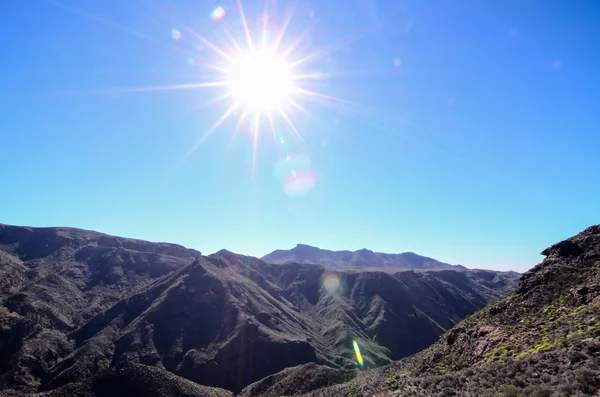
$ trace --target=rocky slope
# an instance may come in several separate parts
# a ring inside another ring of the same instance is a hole
[[[260,258],[268,263],[281,264],[297,263],[304,264],[315,264],[334,269],[348,267],[362,267],[408,269],[420,270],[427,269],[459,269],[464,270],[465,268],[460,265],[452,265],[438,261],[434,259],[422,256],[409,252],[398,254],[390,254],[375,252],[366,249],[362,249],[357,251],[334,251],[322,249],[299,243],[296,247],[290,250],[277,250]]]
[[[317,363],[315,367],[301,366],[287,373],[315,374],[313,384],[303,391],[344,381],[357,366],[352,345],[354,340],[360,344],[367,368],[389,363],[427,347],[449,328],[470,314],[509,293],[516,285],[516,274],[476,270],[405,271],[358,269],[332,271],[320,266],[304,264],[278,265],[224,251],[208,256],[172,244],[158,244],[109,236],[98,233],[64,228],[37,229],[2,226],[0,230],[0,270],[3,274],[0,313],[0,389],[0,393],[41,392],[52,395],[102,395],[102,384],[118,384],[127,390],[150,390],[153,384],[164,383],[172,395],[209,395],[227,393],[219,389],[190,389],[186,379],[199,384],[238,392],[251,383],[262,380],[253,390],[288,390],[295,377],[288,377],[288,389],[278,389],[285,382],[278,371],[307,363]]]
[[[417,354],[382,368],[363,372],[349,382],[312,391],[311,396],[363,395],[436,396],[573,396],[600,395],[600,225],[589,228],[574,237],[556,244],[542,252],[547,259],[524,275],[517,290],[505,298],[471,316],[446,333],[431,347]],[[303,375],[299,370],[295,382],[299,382]],[[287,373],[288,383],[295,374]]]
[[[31,228],[0,225],[0,296],[2,303],[0,310],[0,385],[18,385],[26,389],[36,389],[40,384],[41,380],[59,360],[73,350],[73,342],[68,333],[121,300],[124,296],[158,278],[190,263],[201,253],[172,244],[158,244],[110,236],[95,232],[64,228]]]
[[[109,368],[101,371],[93,377],[77,382],[71,383],[48,392],[30,393],[7,389],[0,391],[0,395],[8,397],[23,397],[28,396],[51,397],[127,397],[131,396],[160,397],[168,396],[173,397],[234,397],[232,392],[221,389],[213,388],[200,385],[170,373],[160,368],[139,364],[132,364],[117,368]]]

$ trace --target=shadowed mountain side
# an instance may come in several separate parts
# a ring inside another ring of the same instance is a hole
[[[95,318],[71,334],[77,345],[75,352],[52,370],[47,387],[51,388],[87,375],[81,363],[93,359],[81,351],[89,351],[91,345],[107,346],[106,337],[115,345],[111,365],[135,362],[158,366],[198,383],[227,389],[237,392],[247,385],[286,368],[313,361],[334,367],[351,368],[356,367],[352,343],[353,339],[360,342],[367,366],[381,365],[429,346],[444,331],[465,316],[505,293],[517,280],[496,273],[500,287],[496,290],[479,285],[469,278],[470,272],[461,272],[456,280],[442,272],[423,273],[401,272],[394,274],[383,272],[352,271],[336,273],[314,265],[272,265],[257,259],[223,251],[201,259],[149,286],[146,291],[128,298]],[[328,290],[322,281],[328,277],[337,279],[337,289]]]
[[[349,381],[355,377],[356,373],[352,370],[342,370],[318,365],[314,363],[310,363],[295,367],[286,369],[276,374],[267,377],[246,387],[238,396],[243,397],[259,396],[268,397],[275,397],[305,393],[316,389]]]
[[[383,396],[407,395],[416,396],[597,396],[600,389],[600,225],[589,228],[571,238],[556,244],[541,253],[546,256],[543,262],[524,274],[517,290],[498,302],[475,313],[444,334],[434,345],[419,353],[385,367],[359,373],[356,378],[346,383],[311,391],[310,396],[378,395]],[[287,382],[300,382],[303,375],[298,373],[299,379],[288,379]]]
[[[306,264],[278,265],[224,251],[205,257],[182,247],[142,242],[71,229],[57,228],[45,238],[61,240],[46,256],[29,254],[15,234],[1,238],[4,268],[11,270],[13,282],[6,283],[0,314],[0,387],[16,389],[26,392],[47,391],[91,379],[110,368],[120,368],[135,363],[153,366],[201,384],[239,392],[247,385],[288,368],[311,362],[332,368],[355,369],[357,365],[352,343],[358,341],[367,367],[379,366],[426,348],[446,330],[466,316],[509,293],[518,283],[515,274],[473,270],[407,271],[367,269],[328,270],[321,266]],[[28,229],[20,232],[27,236],[38,231]]]
[[[102,371],[90,379],[69,384],[52,391],[32,394],[13,391],[5,393],[7,397],[23,397],[27,396],[50,397],[128,397],[133,396],[156,397],[233,397],[232,393],[226,390],[202,386],[156,367],[134,364],[118,369],[114,368]]]
[[[201,253],[174,244],[156,243],[110,236],[92,231],[64,228],[35,228],[0,225],[0,298],[2,302],[0,309],[0,385],[12,385],[30,390],[37,388],[52,366],[74,349],[69,333],[137,289],[192,262]]]
[[[328,268],[335,269],[346,267],[365,267],[407,269],[446,269],[465,270],[466,268],[460,265],[452,265],[438,261],[434,259],[422,256],[409,252],[398,254],[390,254],[374,252],[366,249],[354,251],[334,251],[322,249],[299,243],[296,247],[290,250],[277,250],[260,258],[268,263],[281,264],[299,263],[304,264],[314,264],[321,265]]]

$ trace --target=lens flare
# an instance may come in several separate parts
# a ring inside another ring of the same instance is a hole
[[[353,344],[353,345],[357,360],[358,364],[362,367],[364,366],[364,361],[359,348],[358,344],[354,339]]]
[[[225,17],[226,13],[224,8],[220,6],[218,7],[216,7],[211,13],[211,17],[214,21],[218,21]]]
[[[327,273],[323,278],[323,285],[327,291],[331,293],[335,292],[339,289],[340,285],[340,279],[338,275],[334,273]]]
[[[304,196],[313,189],[316,183],[316,172],[309,170],[305,170],[303,171],[292,171],[292,175],[289,176],[283,183],[284,192],[291,197],[295,197]]]
[[[177,28],[176,30],[175,28],[171,30],[171,35],[173,40],[178,41],[181,39],[181,33]]]
[[[552,69],[556,70],[560,69],[562,65],[562,61],[559,59],[557,59],[552,62]]]
[[[306,195],[315,187],[317,179],[317,173],[312,168],[310,158],[303,154],[296,154],[286,153],[285,157],[275,164],[274,175],[281,183],[285,194],[291,197],[300,197]]]

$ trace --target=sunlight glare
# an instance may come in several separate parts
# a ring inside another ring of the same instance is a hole
[[[306,195],[315,187],[317,179],[317,172],[312,168],[310,159],[307,155],[299,153],[292,156],[288,153],[282,158],[275,164],[274,171],[274,175],[281,183],[285,194],[291,197],[301,197]]]
[[[226,125],[230,118],[238,118],[233,132],[245,131],[252,142],[252,174],[256,169],[259,147],[263,141],[263,129],[269,129],[274,140],[279,144],[279,160],[275,165],[275,174],[287,195],[291,197],[304,196],[316,186],[317,172],[310,166],[310,148],[296,124],[299,115],[305,122],[315,116],[306,105],[322,104],[330,106],[349,103],[339,98],[323,93],[318,90],[331,75],[314,70],[316,61],[325,61],[330,58],[330,54],[346,45],[352,37],[303,55],[301,45],[310,29],[305,28],[302,32],[290,35],[287,29],[294,14],[294,6],[280,19],[273,15],[270,1],[266,0],[263,14],[256,18],[247,19],[242,0],[236,0],[237,10],[227,10],[222,6],[218,6],[209,11],[210,19],[227,23],[219,23],[219,29],[222,33],[216,41],[188,27],[183,31],[176,28],[170,29],[172,40],[190,45],[203,55],[186,57],[187,63],[203,71],[199,76],[199,82],[114,89],[99,92],[140,92],[208,88],[218,88],[219,92],[209,101],[209,105],[224,104],[223,111],[206,131],[202,132],[178,165],[180,166],[215,132]],[[297,145],[304,154],[288,154],[289,148]],[[232,23],[241,25],[241,29],[232,29]],[[312,10],[309,17],[315,16]],[[188,37],[195,42],[190,44]]]
[[[316,172],[312,170],[302,170],[300,171],[292,170],[291,174],[284,180],[283,185],[284,191],[288,196],[293,197],[297,197],[304,196],[314,188],[316,181]]]
[[[353,348],[354,348],[358,364],[362,367],[364,366],[364,361],[358,344],[356,340],[354,340],[353,343]]]
[[[226,13],[224,8],[221,6],[219,6],[214,9],[211,14],[211,17],[214,21],[218,21],[225,17]]]
[[[282,57],[265,50],[249,50],[232,60],[232,65],[227,74],[227,80],[230,86],[232,95],[247,109],[254,112],[268,112],[280,108],[290,101],[294,92],[293,77],[289,66]]]
[[[333,293],[337,291],[340,286],[340,276],[334,273],[327,273],[323,278],[323,285],[328,292]]]

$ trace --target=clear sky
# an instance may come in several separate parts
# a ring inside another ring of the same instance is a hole
[[[19,225],[80,227],[128,237],[177,243],[209,253],[223,248],[256,256],[304,243],[330,249],[368,249],[385,252],[414,252],[464,266],[523,271],[541,261],[541,250],[600,221],[600,22],[600,6],[594,1],[487,1],[339,0],[266,3],[243,0],[244,15],[235,1],[180,1],[31,0],[10,2],[3,7],[0,72],[0,222]],[[267,48],[272,49],[289,15],[289,24],[274,55],[294,77],[292,85],[269,60],[245,65],[240,59],[256,56],[263,31]],[[253,47],[250,51],[241,15],[246,18]],[[223,114],[229,115],[210,135],[206,134]],[[231,65],[243,66],[234,79]]]

